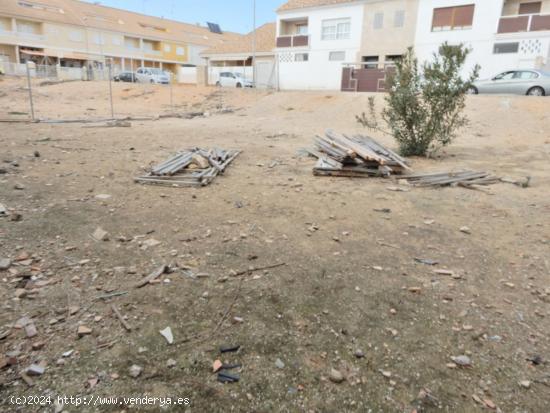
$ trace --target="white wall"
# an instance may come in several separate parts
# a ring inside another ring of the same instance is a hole
[[[177,78],[178,83],[195,84],[197,84],[197,68],[195,67],[180,67],[182,66],[178,67]]]
[[[489,78],[505,70],[521,68],[536,68],[537,57],[543,56],[545,63],[547,63],[550,40],[550,34],[546,32],[503,34],[497,34],[498,26],[503,7],[503,0],[420,0],[415,40],[415,48],[420,62],[429,60],[443,42],[447,41],[451,44],[464,43],[473,50],[469,57],[464,72],[464,76],[478,63],[481,67],[480,78]],[[474,20],[472,29],[432,32],[433,8],[446,7],[467,4],[475,4]],[[494,44],[501,42],[515,42],[520,41],[520,46],[526,45],[530,42],[537,42],[540,52],[532,51],[533,47],[520,48],[520,52],[515,54],[493,54]]]
[[[353,4],[344,4],[337,7],[327,7],[280,13],[278,17],[278,31],[282,20],[307,17],[310,40],[310,47],[282,48],[278,49],[279,67],[279,85],[282,90],[296,89],[333,90],[340,90],[343,63],[348,62],[355,62],[361,43],[364,5],[351,3]],[[351,32],[350,39],[342,40],[322,40],[321,36],[323,19],[351,18]],[[343,51],[346,55],[343,62],[333,62],[328,60],[330,51]],[[296,53],[309,53],[309,62],[297,62],[293,60]]]

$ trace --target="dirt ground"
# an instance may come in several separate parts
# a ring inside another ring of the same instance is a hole
[[[102,128],[87,124],[0,123],[0,201],[9,211],[0,220],[0,257],[14,261],[8,270],[0,271],[2,304],[0,315],[0,397],[4,412],[131,412],[136,411],[275,412],[548,412],[550,398],[550,99],[478,95],[468,99],[467,112],[472,122],[451,147],[434,159],[411,159],[415,172],[471,168],[513,178],[533,177],[529,189],[503,183],[488,187],[489,193],[461,188],[426,189],[409,187],[391,179],[314,178],[313,160],[300,154],[299,149],[310,146],[314,135],[330,128],[343,132],[365,132],[353,119],[366,105],[368,95],[312,92],[273,93],[178,86],[174,91],[176,109],[207,111],[207,117],[132,122],[131,128]],[[141,186],[132,178],[178,150],[195,146],[243,150],[231,166],[208,187],[193,189]],[[75,83],[37,87],[39,116],[52,119],[108,116],[109,100],[92,99],[101,83]],[[131,406],[119,401],[116,406],[16,406],[10,396],[130,397],[145,396],[190,398],[190,407]],[[167,111],[168,88],[148,85],[149,94],[121,100],[144,91],[143,86],[116,85],[117,114],[157,114]],[[0,118],[25,118],[27,111],[24,89],[15,81],[0,82]],[[241,377],[239,383],[219,384],[211,367],[214,360],[243,366],[231,371]],[[177,269],[154,284],[134,289],[136,282],[165,263]],[[21,373],[32,364],[42,363],[46,370],[29,387]],[[99,226],[109,233],[109,239],[98,243],[90,236]],[[112,311],[113,303],[132,328],[127,332]],[[170,346],[158,331],[170,326],[175,342]],[[451,357],[468,356],[472,366],[456,366]],[[219,354],[220,346],[241,345],[238,352]],[[342,384],[330,380],[332,368],[344,375]],[[435,267],[417,263],[415,257],[439,261]],[[370,134],[392,148],[396,145],[386,136]],[[78,326],[91,328],[91,334],[78,338]],[[143,369],[137,378],[129,374],[133,364]],[[437,274],[436,269],[452,270],[454,277]],[[35,337],[24,327],[30,323],[37,327]],[[388,191],[390,186],[401,186],[406,192]],[[284,264],[267,270],[246,270]]]

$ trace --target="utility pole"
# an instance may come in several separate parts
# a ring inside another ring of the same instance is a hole
[[[253,55],[252,59],[253,81],[253,85],[257,90],[257,86],[256,59],[257,40],[256,37],[256,0],[253,0]]]

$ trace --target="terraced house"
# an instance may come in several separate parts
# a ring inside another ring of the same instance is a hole
[[[476,64],[481,65],[481,78],[491,77],[506,70],[521,69],[539,69],[550,70],[550,0],[537,1],[527,0],[420,0],[416,38],[415,42],[418,55],[423,60],[428,59],[438,48],[443,41],[448,41],[453,44],[464,43],[473,50],[466,65],[468,71]]]
[[[231,33],[222,33],[216,25],[206,27],[153,17],[89,3],[73,0],[0,0],[0,63],[9,62],[16,64],[30,60],[40,64],[64,67],[84,67],[103,68],[107,62],[111,62],[115,70],[134,70],[141,66],[162,68],[177,75],[186,67],[199,65],[203,62],[199,54],[207,48],[216,46],[239,35]]]
[[[290,0],[278,9],[277,30],[277,51],[279,63],[279,80],[281,89],[338,89],[354,91],[378,91],[384,89],[385,68],[392,65],[393,61],[404,53],[409,46],[413,46],[415,33],[418,5],[418,0]]]

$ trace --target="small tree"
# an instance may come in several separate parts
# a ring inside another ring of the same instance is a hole
[[[412,48],[409,48],[404,57],[396,62],[395,72],[388,77],[389,94],[386,98],[387,105],[382,112],[382,117],[391,132],[382,129],[379,125],[374,98],[369,98],[369,115],[364,113],[356,119],[365,127],[391,134],[398,142],[401,154],[405,156],[426,156],[444,146],[449,145],[456,136],[458,130],[466,125],[468,121],[463,112],[465,105],[465,96],[472,87],[472,83],[478,78],[479,66],[475,67],[466,80],[460,76],[470,50],[461,45],[454,46],[444,43],[433,57],[433,61],[424,64],[421,73],[417,59]]]

